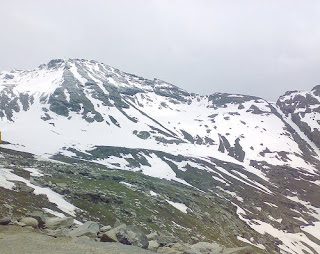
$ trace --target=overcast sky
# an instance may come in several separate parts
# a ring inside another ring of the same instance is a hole
[[[0,45],[0,70],[23,69],[31,69],[54,58],[82,58],[99,61],[127,72],[132,73],[148,78],[159,78],[192,92],[203,94],[211,94],[215,92],[241,93],[259,96],[272,101],[288,90],[309,90],[320,82],[320,0],[314,0],[184,0],[116,0],[112,1],[102,0],[13,0],[7,1],[1,0],[0,19],[1,28]]]

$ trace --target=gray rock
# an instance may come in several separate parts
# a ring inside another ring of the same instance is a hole
[[[160,247],[163,247],[171,243],[175,243],[178,242],[176,238],[171,236],[160,236],[157,241],[158,241]]]
[[[120,230],[127,227],[126,224],[120,224],[120,225],[104,233],[101,237],[100,241],[103,242],[118,242],[118,239],[116,235]]]
[[[94,238],[96,237],[98,232],[99,232],[99,224],[95,222],[91,221],[87,221],[82,225],[79,226],[68,233],[68,236],[75,237],[88,236],[86,237]]]
[[[157,250],[159,247],[159,243],[157,241],[153,240],[151,240],[150,242],[149,240],[148,250],[152,251],[157,252]]]
[[[34,190],[34,188],[27,186],[26,183],[17,181],[16,180],[15,185],[13,188],[15,190],[28,193],[32,193]]]
[[[32,211],[34,212],[30,212],[26,214],[26,216],[31,217],[37,220],[38,221],[38,225],[41,229],[44,226],[46,218],[47,218],[47,215],[42,211]]]
[[[159,236],[157,232],[153,232],[151,233],[147,235],[146,235],[148,240],[150,241],[151,240],[156,240],[158,237]]]
[[[199,242],[199,238],[195,237],[196,236],[191,236],[191,239],[190,237],[192,244],[198,243],[196,242]]]
[[[11,217],[3,217],[5,218],[1,218],[0,221],[0,225],[8,225],[11,221]]]
[[[37,228],[38,226],[38,221],[35,219],[31,217],[24,217],[18,221],[21,222],[25,224],[25,226],[30,226],[34,228]]]
[[[71,227],[74,223],[74,219],[70,217],[59,218],[57,217],[47,217],[45,221],[45,227],[49,229],[67,228]]]
[[[31,184],[41,187],[44,187],[42,185],[38,180],[38,179],[33,178],[35,177],[30,177],[30,179],[29,179]]]
[[[124,244],[128,245],[132,245],[137,246],[142,248],[147,249],[149,244],[148,240],[145,234],[137,228],[133,226],[129,226],[119,230],[118,234],[117,232],[116,234],[118,241]]]
[[[16,221],[15,223],[14,221],[14,225],[21,226],[21,227],[25,227],[26,225],[26,224],[22,222]]]
[[[216,243],[200,242],[190,246],[190,248],[186,250],[185,254],[191,254],[208,253],[217,254],[222,252],[224,249],[224,247]]]
[[[106,232],[112,229],[113,228],[109,225],[105,226],[104,226],[100,228],[100,232]]]

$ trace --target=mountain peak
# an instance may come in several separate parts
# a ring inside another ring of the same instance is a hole
[[[59,59],[54,59],[50,60],[47,64],[43,64],[39,66],[42,67],[46,67],[50,69],[58,68],[63,66],[66,65],[75,64],[79,64],[83,65],[85,64],[87,65],[98,64],[106,66],[105,64],[98,62],[94,60],[81,59],[73,58],[65,59],[61,59],[57,58]]]
[[[320,85],[315,86],[313,89],[312,87],[312,91],[320,91]]]
[[[54,68],[60,66],[61,66],[61,64],[65,63],[65,60],[61,59],[54,59],[52,60],[46,65],[50,68]]]

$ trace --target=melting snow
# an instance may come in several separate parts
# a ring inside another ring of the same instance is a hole
[[[159,194],[153,191],[150,191],[150,195],[153,196],[159,196]]]
[[[10,182],[13,181],[20,181],[25,183],[30,187],[34,188],[34,194],[38,195],[42,194],[46,195],[48,199],[51,203],[55,203],[60,210],[73,216],[77,215],[75,213],[76,207],[70,203],[65,200],[61,195],[55,192],[48,188],[45,188],[37,186],[32,184],[27,180],[21,177],[14,174],[11,170],[4,168],[0,168],[0,186],[10,190],[14,187],[14,183]]]
[[[242,236],[237,236],[237,239],[244,242],[252,245],[264,250],[265,249],[267,249],[261,244],[256,244],[251,242],[245,238],[241,237]]]
[[[168,200],[166,200],[168,203],[177,209],[184,213],[188,213],[187,212],[188,207],[184,204],[182,203],[178,203]]]
[[[233,203],[237,208],[237,213],[240,219],[244,221],[253,229],[259,233],[263,234],[267,233],[276,238],[280,239],[283,243],[279,246],[281,250],[281,253],[285,253],[289,252],[290,253],[305,254],[304,250],[309,251],[307,252],[313,253],[304,243],[311,247],[320,253],[320,246],[309,239],[305,234],[301,233],[289,233],[275,228],[271,225],[265,222],[258,220],[250,220],[245,218],[246,212],[242,208],[237,205]],[[307,233],[307,230],[313,233],[317,233],[313,236],[319,237],[319,231],[311,227],[306,230]],[[318,229],[319,224],[314,226]]]
[[[38,170],[39,169],[33,168],[24,168],[24,170],[29,171],[31,176],[40,177],[40,176],[44,176],[45,175]]]

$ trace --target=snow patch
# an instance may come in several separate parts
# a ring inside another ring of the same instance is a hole
[[[185,204],[181,203],[174,202],[169,200],[166,200],[168,203],[177,209],[184,213],[187,213],[187,210],[188,208]]]

